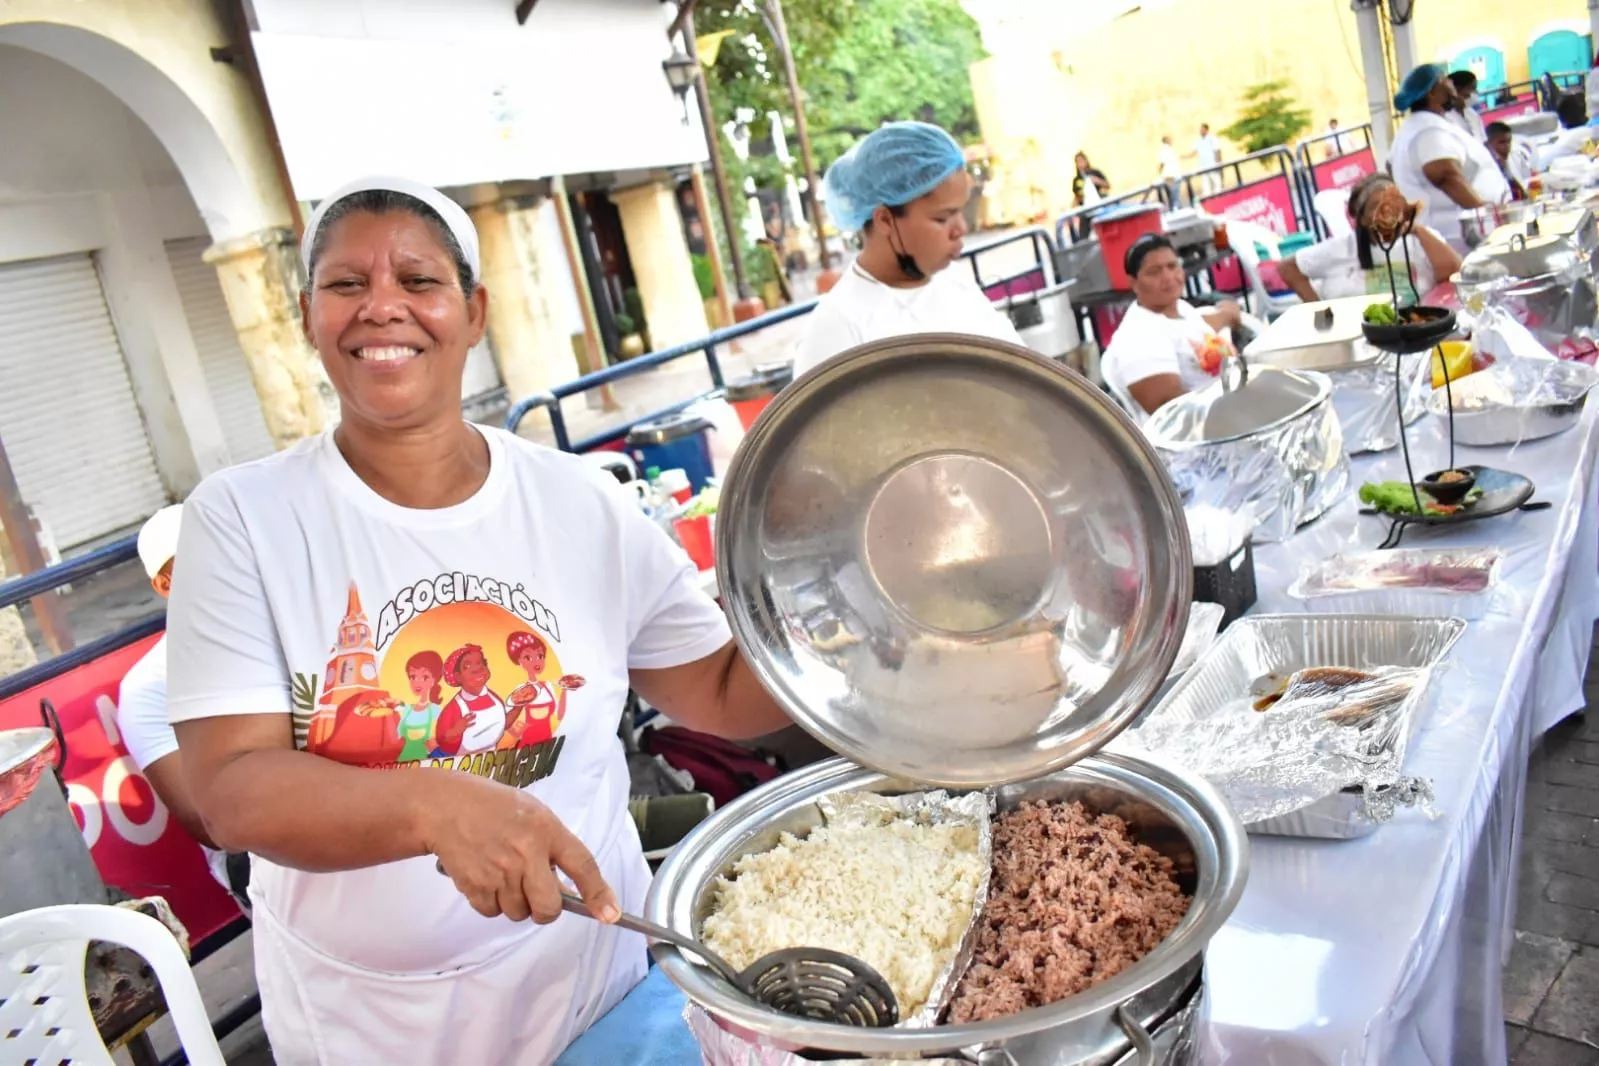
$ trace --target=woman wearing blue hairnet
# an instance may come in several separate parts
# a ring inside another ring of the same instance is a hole
[[[1460,211],[1509,200],[1510,188],[1487,146],[1471,137],[1446,117],[1456,104],[1457,92],[1443,64],[1424,64],[1409,73],[1394,98],[1395,108],[1408,113],[1390,149],[1390,165],[1397,185],[1406,198],[1423,204],[1422,220],[1458,251],[1466,251],[1461,232]]]
[[[1023,343],[1009,319],[991,305],[968,270],[946,270],[959,255],[966,228],[963,211],[973,189],[960,146],[943,129],[917,121],[887,124],[867,136],[830,167],[824,180],[827,209],[841,229],[860,234],[862,247],[858,257],[812,315],[794,365],[798,375],[849,349],[874,340],[915,333],[952,332]]]

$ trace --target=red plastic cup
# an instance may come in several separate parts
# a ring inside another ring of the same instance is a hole
[[[699,570],[704,571],[712,569],[715,565],[714,546],[711,531],[711,520],[709,515],[704,515],[694,518],[673,520],[673,527],[681,545]]]

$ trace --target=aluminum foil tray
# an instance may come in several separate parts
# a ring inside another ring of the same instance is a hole
[[[1335,556],[1305,564],[1287,594],[1300,603],[1306,612],[1479,619],[1488,611],[1498,585],[1504,553],[1497,549],[1445,549],[1387,550]],[[1381,575],[1392,570],[1422,569],[1427,567],[1467,569],[1478,573],[1486,585],[1479,591],[1457,591],[1444,587],[1382,585]]]
[[[1306,615],[1256,615],[1236,621],[1151,714],[1151,720],[1170,717],[1198,724],[1248,693],[1255,680],[1271,673],[1282,676],[1313,666],[1342,666],[1368,670],[1390,667],[1430,670],[1442,661],[1467,625],[1461,618],[1410,618],[1380,615]],[[1387,762],[1395,780],[1377,785],[1369,798],[1358,785],[1283,814],[1251,820],[1243,811],[1249,833],[1345,839],[1372,833],[1397,804],[1426,800],[1427,783],[1398,778],[1406,750],[1425,709],[1428,677],[1421,679],[1401,706],[1402,724]],[[1160,752],[1167,757],[1181,759],[1174,753]],[[1137,744],[1136,733],[1126,743]]]

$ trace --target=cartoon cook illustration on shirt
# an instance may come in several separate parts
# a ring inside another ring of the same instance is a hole
[[[500,747],[517,747],[523,744],[549,739],[558,731],[565,714],[567,691],[583,686],[584,679],[576,675],[562,676],[553,685],[542,679],[548,656],[547,644],[538,636],[527,629],[512,633],[506,640],[507,656],[526,671],[527,679],[512,691],[508,699],[510,709]]]
[[[444,681],[461,689],[444,707],[437,725],[437,749],[447,755],[468,754],[489,750],[496,746],[506,728],[507,710],[504,700],[487,687],[491,674],[483,648],[475,644],[466,644],[451,653],[444,664]]]
[[[354,583],[319,686],[315,674],[296,675],[296,738],[308,751],[355,765],[379,767],[405,765],[443,766],[534,780],[551,772],[565,738],[560,735],[568,713],[568,693],[583,686],[584,678],[563,671],[554,646],[560,631],[553,612],[517,587],[459,573],[418,581],[385,604],[373,628]],[[496,691],[494,678],[523,676],[507,700]]]

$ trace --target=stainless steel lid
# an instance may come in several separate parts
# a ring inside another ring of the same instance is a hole
[[[1179,448],[1227,442],[1264,434],[1302,416],[1329,399],[1332,389],[1330,380],[1320,373],[1267,367],[1252,367],[1236,383],[1225,369],[1221,379],[1203,389],[1180,396],[1159,408],[1146,423],[1143,431],[1160,448]]]
[[[1390,303],[1393,297],[1385,294],[1380,296],[1361,296],[1293,305],[1275,320],[1246,348],[1244,354],[1251,365],[1261,364],[1290,369],[1340,369],[1374,362],[1382,354],[1364,341],[1362,323],[1365,310],[1374,303]]]
[[[699,416],[693,416],[679,413],[636,425],[628,434],[625,442],[626,446],[656,445],[691,436],[713,428],[711,421]]]
[[[862,764],[904,779],[950,786],[976,786],[1027,779],[1051,772],[1100,748],[1131,721],[1160,685],[1183,640],[1191,589],[1191,557],[1179,499],[1151,445],[1103,393],[1075,373],[1015,345],[950,334],[930,334],[863,345],[801,378],[777,397],[747,435],[724,481],[717,522],[718,576],[735,635],[757,674],[799,724],[829,746]]]

